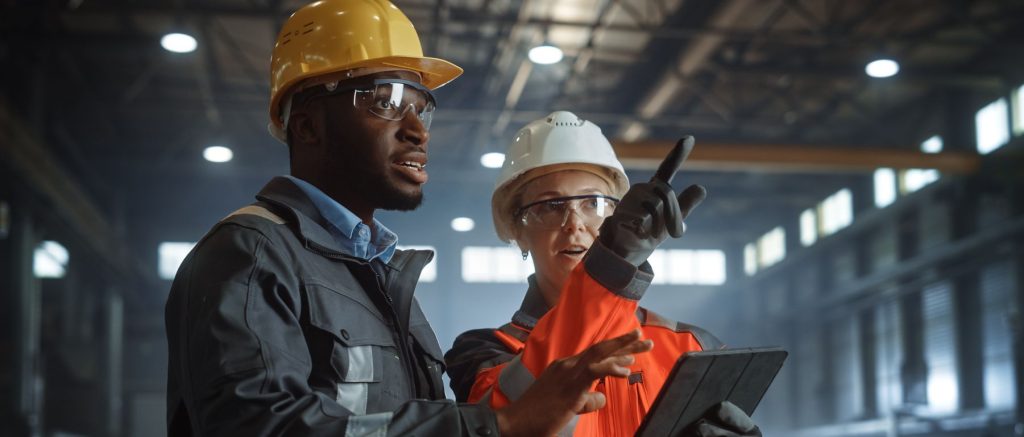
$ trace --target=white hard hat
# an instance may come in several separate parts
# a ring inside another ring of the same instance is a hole
[[[506,158],[492,194],[492,216],[498,237],[502,240],[508,242],[514,239],[512,213],[519,205],[511,204],[517,200],[512,198],[515,190],[526,182],[547,173],[530,171],[544,167],[557,166],[557,170],[574,168],[573,164],[595,173],[609,181],[613,196],[620,197],[629,189],[629,182],[622,165],[617,158],[610,143],[597,126],[568,111],[556,111],[544,118],[531,122],[519,131],[505,153]],[[532,176],[523,178],[529,171]]]

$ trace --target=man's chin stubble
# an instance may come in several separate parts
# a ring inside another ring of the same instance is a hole
[[[378,198],[380,205],[379,209],[395,211],[411,211],[416,209],[423,203],[423,193],[420,191],[414,194],[404,193],[393,187],[387,187],[385,192],[381,194]]]

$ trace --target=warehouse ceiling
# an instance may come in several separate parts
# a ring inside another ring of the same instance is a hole
[[[628,153],[630,141],[673,141],[683,134],[696,134],[699,148],[731,143],[766,148],[784,146],[915,149],[922,140],[938,132],[957,132],[948,125],[973,115],[982,102],[977,96],[1001,96],[1023,76],[1018,58],[1024,46],[1024,2],[1007,0],[944,1],[928,0],[460,0],[396,1],[420,32],[426,54],[449,59],[467,70],[461,78],[438,92],[440,104],[431,133],[431,192],[443,203],[469,196],[484,209],[496,171],[482,168],[479,159],[483,153],[500,151],[519,127],[556,109],[569,109],[596,123]],[[167,220],[188,224],[201,234],[211,221],[189,212],[219,206],[215,216],[245,201],[264,179],[287,171],[286,149],[267,134],[268,62],[277,30],[301,2],[272,0],[146,1],[129,0],[13,1],[0,2],[0,60],[5,104],[34,129],[64,167],[115,221],[131,221],[135,210],[156,208]],[[750,239],[844,186],[870,181],[870,173],[804,173],[763,168],[757,171],[703,170],[687,176],[710,187],[711,196],[697,220],[711,237]],[[196,36],[199,50],[183,55],[161,49],[160,37],[175,30]],[[899,60],[902,69],[896,77],[878,80],[864,74],[865,63],[882,56]],[[551,66],[529,62],[527,50],[543,42],[563,48],[565,59]],[[235,150],[235,161],[221,167],[201,160],[202,149],[211,144],[227,145]],[[956,138],[947,138],[946,149],[965,149]],[[157,197],[139,207],[139,197]],[[973,132],[960,132],[959,139],[972,138]],[[634,180],[650,173],[633,171]]]

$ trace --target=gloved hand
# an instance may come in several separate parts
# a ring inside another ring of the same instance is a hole
[[[749,416],[737,406],[728,401],[724,401],[709,409],[702,418],[698,420],[683,432],[683,436],[688,437],[761,437],[762,433]]]
[[[599,230],[599,239],[604,246],[636,266],[643,264],[654,250],[669,236],[676,238],[683,236],[686,227],[683,221],[696,206],[703,201],[707,193],[705,188],[699,185],[690,185],[677,198],[670,184],[673,176],[693,148],[694,140],[692,136],[682,138],[661,164],[650,182],[634,184],[625,195],[612,215],[605,220]]]

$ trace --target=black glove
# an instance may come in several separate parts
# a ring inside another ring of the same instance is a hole
[[[698,420],[683,432],[683,436],[688,437],[761,437],[762,433],[749,416],[737,406],[728,401],[724,401],[709,409],[702,418]]]
[[[699,185],[690,185],[677,198],[670,184],[676,171],[692,150],[694,143],[693,137],[687,136],[680,140],[672,151],[661,164],[657,172],[650,182],[636,184],[631,187],[616,208],[615,212],[602,223],[598,237],[604,246],[636,266],[643,264],[654,250],[670,235],[675,238],[681,237],[686,229],[683,221],[696,206],[703,201],[707,193],[705,188]]]

